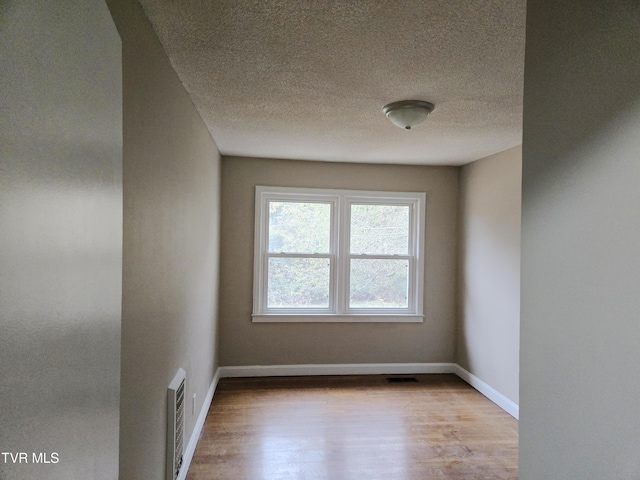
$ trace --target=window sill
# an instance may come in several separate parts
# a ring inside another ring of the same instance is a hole
[[[418,314],[338,314],[339,315],[331,314],[252,314],[252,322],[255,323],[424,323],[424,315]]]

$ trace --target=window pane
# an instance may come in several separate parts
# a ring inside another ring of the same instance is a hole
[[[268,258],[268,308],[325,308],[329,307],[330,271],[330,260],[326,258]]]
[[[350,297],[349,304],[351,308],[407,308],[408,304],[407,298],[408,294],[408,260],[380,259],[351,259],[350,272]]]
[[[356,254],[407,254],[409,238],[409,206],[381,205],[363,205],[351,204],[351,227],[350,252]]]
[[[269,201],[269,240],[268,251],[277,253],[281,252],[288,253],[330,253],[330,225],[331,205],[327,203]]]

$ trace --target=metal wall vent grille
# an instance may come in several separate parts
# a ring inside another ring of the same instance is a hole
[[[185,394],[186,374],[184,370],[180,368],[168,388],[167,429],[167,457],[166,480],[176,480],[182,467],[184,450],[184,404]]]

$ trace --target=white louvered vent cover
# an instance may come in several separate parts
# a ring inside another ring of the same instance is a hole
[[[167,430],[167,457],[166,480],[176,480],[180,472],[183,460],[184,446],[184,406],[186,373],[181,367],[168,387]]]

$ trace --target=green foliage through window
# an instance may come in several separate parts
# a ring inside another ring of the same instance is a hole
[[[269,204],[269,252],[304,253],[329,253],[330,237],[331,205],[327,203],[309,203],[272,201]]]

